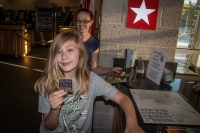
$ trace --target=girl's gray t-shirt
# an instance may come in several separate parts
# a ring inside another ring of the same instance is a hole
[[[93,107],[94,101],[97,95],[98,96],[102,96],[107,100],[111,99],[117,92],[118,90],[110,84],[108,83],[102,78],[93,72],[90,72],[90,88],[88,92],[83,95],[79,97],[75,97],[74,93],[75,94],[78,88],[78,83],[74,81],[74,90],[73,94],[68,94],[64,99],[64,103],[61,108],[60,113],[59,120],[59,124],[57,128],[53,131],[48,131],[45,127],[43,121],[43,119],[40,128],[40,133],[74,133],[90,133],[92,128]],[[44,97],[44,93],[40,93],[39,96],[39,106],[38,110],[40,113],[47,114],[49,113],[51,107],[48,99]]]

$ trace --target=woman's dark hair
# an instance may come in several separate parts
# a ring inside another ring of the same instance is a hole
[[[75,20],[76,18],[78,13],[83,12],[88,13],[92,21],[93,17],[93,13],[89,10],[85,8],[82,8],[76,11]]]

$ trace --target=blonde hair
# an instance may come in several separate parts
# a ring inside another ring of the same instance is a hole
[[[44,94],[48,99],[48,97],[51,93],[59,90],[59,80],[60,78],[64,78],[64,74],[62,70],[60,70],[59,66],[58,66],[56,58],[55,58],[58,52],[58,51],[64,43],[70,41],[74,41],[77,45],[77,47],[79,51],[79,60],[76,71],[75,75],[76,79],[78,82],[79,86],[78,90],[75,95],[78,96],[82,95],[83,94],[88,91],[89,91],[90,83],[90,71],[89,71],[87,63],[88,59],[88,55],[86,51],[85,47],[79,36],[73,33],[64,31],[64,32],[59,33],[53,40],[53,41],[51,44],[49,49],[46,63],[46,67],[42,75],[41,76],[36,82],[34,86],[34,89],[35,91],[40,93],[42,90],[42,86],[44,86]]]

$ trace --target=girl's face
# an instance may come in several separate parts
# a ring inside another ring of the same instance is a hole
[[[84,33],[89,31],[91,24],[92,26],[93,20],[91,20],[90,15],[88,13],[84,12],[79,12],[76,17],[76,24],[77,28],[80,33]]]
[[[75,74],[77,65],[78,65],[79,59],[79,51],[77,45],[74,41],[68,41],[64,43],[59,50],[56,56],[56,59],[59,66],[61,70],[65,72],[67,74]]]

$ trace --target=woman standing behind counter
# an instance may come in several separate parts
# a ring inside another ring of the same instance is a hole
[[[76,12],[75,19],[77,30],[74,32],[77,34],[81,37],[84,44],[87,50],[88,54],[88,65],[90,69],[91,70],[100,75],[106,74],[109,72],[113,71],[118,73],[123,69],[120,67],[111,67],[105,68],[99,67],[98,61],[99,59],[100,43],[99,39],[91,35],[89,31],[91,26],[92,26],[93,22],[93,15],[91,11],[87,9],[83,8],[81,9],[80,9]]]

